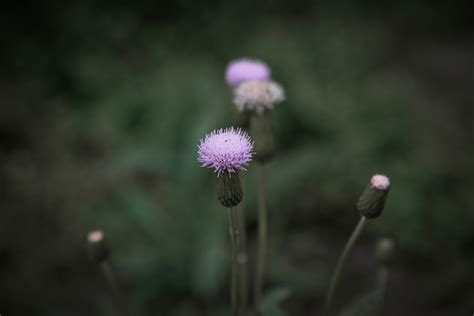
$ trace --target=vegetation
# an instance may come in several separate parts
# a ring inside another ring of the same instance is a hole
[[[383,215],[365,230],[342,277],[343,286],[335,300],[341,313],[359,294],[370,293],[375,279],[372,249],[378,237],[389,235],[399,240],[400,255],[385,291],[384,315],[450,315],[472,313],[473,286],[466,276],[473,262],[474,233],[472,143],[472,66],[472,28],[466,4],[445,4],[402,1],[389,7],[367,2],[356,6],[347,1],[294,4],[285,1],[223,3],[184,1],[161,4],[146,1],[112,6],[89,1],[67,4],[60,1],[7,8],[2,14],[3,26],[10,25],[1,59],[0,156],[1,163],[0,262],[0,313],[6,315],[117,315],[114,304],[99,271],[87,261],[85,237],[90,230],[101,227],[109,238],[113,260],[136,315],[228,315],[229,249],[226,214],[215,197],[215,179],[196,162],[197,143],[209,130],[235,124],[231,93],[222,76],[229,60],[246,55],[265,60],[286,91],[288,101],[276,106],[273,117],[279,146],[275,158],[267,165],[270,233],[265,308],[267,315],[314,315],[319,313],[331,270],[358,216],[355,204],[371,175],[380,171],[390,176],[392,186]],[[243,202],[249,225],[249,247],[253,249],[256,233],[255,171],[252,165],[243,180],[246,194]]]

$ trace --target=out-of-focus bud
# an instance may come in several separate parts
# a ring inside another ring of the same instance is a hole
[[[89,255],[91,261],[97,264],[101,263],[107,260],[109,256],[109,249],[107,245],[103,231],[99,230],[95,230],[90,232],[87,236]]]
[[[395,256],[396,249],[396,245],[394,239],[388,237],[384,237],[384,238],[379,239],[376,244],[375,251],[375,256],[377,261],[382,264],[390,264],[393,260]]]

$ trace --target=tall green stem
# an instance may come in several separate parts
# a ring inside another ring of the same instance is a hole
[[[257,189],[258,193],[258,243],[257,256],[256,271],[254,287],[254,303],[258,312],[262,296],[264,275],[265,271],[265,266],[267,243],[267,218],[266,185],[266,167],[264,163],[260,163],[257,167],[258,177]]]
[[[326,316],[328,315],[332,300],[338,281],[340,274],[346,258],[353,246],[358,237],[365,226],[368,220],[363,216],[362,216],[351,235],[338,261],[327,292],[325,299],[324,315]]]
[[[245,313],[247,309],[248,301],[248,259],[247,246],[246,225],[246,221],[244,209],[242,202],[236,207],[236,209],[238,220],[238,226],[240,234],[240,247],[237,259],[239,266],[239,284],[240,304],[241,310]]]
[[[128,307],[124,298],[121,294],[117,280],[117,279],[110,263],[108,260],[106,260],[102,262],[101,261],[100,266],[102,272],[113,292],[118,306],[124,316],[129,316],[130,314]]]
[[[378,267],[377,272],[377,284],[378,298],[375,304],[373,314],[375,316],[380,315],[380,313],[381,307],[383,303],[384,295],[388,278],[388,267],[384,264],[383,264]]]
[[[234,208],[229,208],[228,216],[229,220],[229,232],[231,240],[232,248],[232,262],[231,283],[230,292],[231,298],[232,316],[239,316],[239,310],[238,287],[238,251],[240,244],[240,235],[238,227],[238,223]]]

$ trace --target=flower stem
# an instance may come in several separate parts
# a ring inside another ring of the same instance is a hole
[[[262,295],[265,266],[267,242],[267,214],[266,189],[265,190],[266,182],[266,167],[264,163],[260,163],[257,167],[258,177],[257,189],[258,193],[258,245],[257,254],[256,271],[254,287],[254,303],[257,311],[258,311]]]
[[[229,232],[231,240],[232,248],[232,262],[231,283],[230,292],[231,300],[232,316],[239,316],[239,310],[238,287],[238,264],[237,260],[238,255],[238,251],[240,244],[240,239],[237,218],[235,212],[235,208],[229,208],[228,216],[229,220]]]
[[[238,219],[238,224],[240,235],[240,247],[238,256],[237,261],[239,265],[239,277],[240,287],[239,285],[241,303],[240,301],[241,309],[245,313],[247,308],[248,302],[248,259],[247,246],[246,225],[246,221],[244,209],[241,202],[236,208],[236,211]]]
[[[323,315],[327,316],[338,281],[340,274],[346,258],[353,246],[358,237],[365,226],[367,222],[366,217],[362,216],[359,221],[351,235],[342,253],[339,258],[326,295],[325,300],[325,304],[324,311]]]
[[[377,284],[378,298],[375,304],[373,312],[373,315],[380,315],[380,312],[383,301],[385,291],[388,278],[388,267],[384,264],[383,264],[378,267],[377,272]]]
[[[103,274],[112,290],[114,295],[117,302],[118,307],[121,311],[123,315],[124,316],[129,316],[130,314],[128,307],[125,300],[122,296],[122,294],[120,291],[116,276],[109,261],[107,260],[106,260],[99,264]]]

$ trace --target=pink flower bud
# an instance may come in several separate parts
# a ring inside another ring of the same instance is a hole
[[[390,186],[390,180],[386,176],[378,174],[375,174],[371,179],[371,184],[373,188],[381,190],[387,190]]]
[[[103,240],[104,236],[103,231],[99,230],[93,230],[95,231],[91,231],[88,235],[87,238],[89,242],[99,242]]]

